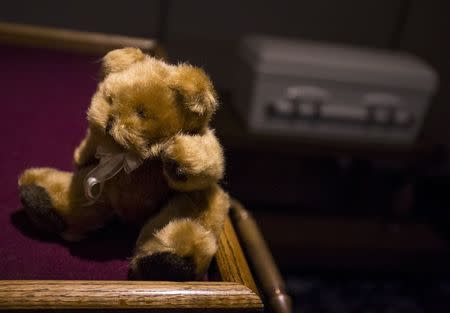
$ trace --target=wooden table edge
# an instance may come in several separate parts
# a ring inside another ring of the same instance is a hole
[[[0,280],[0,310],[25,309],[102,309],[106,308],[113,309],[209,309],[228,309],[232,310],[241,309],[248,311],[262,311],[263,305],[259,296],[243,284],[231,282],[173,282],[151,281],[104,281],[86,280],[82,281],[74,280]]]
[[[68,29],[38,26],[34,25],[18,24],[14,23],[0,22],[0,43],[32,47],[38,47],[71,52],[94,54],[103,54],[111,50],[124,47],[135,47],[157,56],[163,55],[162,49],[158,44],[156,40],[147,38],[126,36],[122,35],[93,32],[80,31]]]

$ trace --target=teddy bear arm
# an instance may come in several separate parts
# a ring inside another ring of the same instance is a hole
[[[74,162],[77,167],[82,167],[91,163],[95,160],[95,155],[98,142],[97,136],[95,134],[91,129],[88,129],[86,135],[78,146],[74,152]]]
[[[208,129],[203,134],[193,135],[182,134],[175,136],[174,140],[166,149],[163,154],[164,174],[171,188],[181,191],[191,191],[204,189],[223,178],[224,170],[224,158],[222,148],[217,138],[212,130]]]

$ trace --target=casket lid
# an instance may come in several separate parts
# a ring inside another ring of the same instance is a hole
[[[239,53],[242,58],[256,71],[261,73],[330,80],[334,81],[402,88],[428,92],[435,90],[438,80],[438,76],[432,67],[417,57],[408,53],[396,52],[377,49],[371,49],[346,45],[333,44],[302,40],[292,40],[261,36],[247,36],[242,42]]]

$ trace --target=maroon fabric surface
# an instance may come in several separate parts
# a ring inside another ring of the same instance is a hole
[[[70,244],[64,243],[54,237],[45,236],[34,230],[21,210],[18,196],[17,181],[19,174],[27,167],[48,166],[71,171],[73,150],[84,135],[87,125],[85,113],[97,84],[98,57],[78,55],[35,49],[0,46],[1,108],[1,143],[0,168],[2,176],[0,182],[0,279],[127,279],[128,259],[131,255],[137,233],[116,223],[104,230],[92,235],[89,239],[79,243]]]

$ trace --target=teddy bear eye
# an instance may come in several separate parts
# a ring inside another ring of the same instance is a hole
[[[112,105],[113,101],[113,99],[111,95],[107,95],[105,98],[106,102],[110,105]]]
[[[136,111],[136,115],[137,114],[139,118],[143,119],[146,118],[146,114],[144,110],[142,108],[138,108]]]

